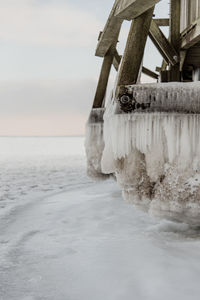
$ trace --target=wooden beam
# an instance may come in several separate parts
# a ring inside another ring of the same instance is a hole
[[[118,52],[119,51],[115,50],[113,62],[113,65],[116,71],[118,71],[122,56],[118,54]]]
[[[161,67],[156,66],[155,71],[160,73],[161,71]]]
[[[115,45],[113,45],[108,51],[104,58],[102,65],[102,66],[98,83],[94,100],[93,104],[93,108],[99,108],[103,107],[104,100],[106,92],[110,72],[112,65],[115,52]]]
[[[188,49],[190,48],[200,41],[200,18],[194,22],[187,28],[181,33],[181,49]]]
[[[147,68],[146,69],[143,65],[142,69],[142,73],[143,73],[148,76],[150,77],[158,80],[158,76],[159,77],[157,73],[156,75],[156,73],[152,71]]]
[[[163,82],[169,82],[169,71],[168,70],[164,70],[162,71],[161,69],[160,76],[160,81]]]
[[[187,50],[181,50],[180,53],[180,71],[184,70],[183,69],[183,68],[185,61],[187,53]]]
[[[166,62],[166,63],[170,63],[169,62],[173,65],[175,65],[178,61],[178,54],[175,50],[174,48],[168,40],[155,22],[156,21],[152,20],[149,32],[149,36],[156,47]]]
[[[169,26],[169,18],[159,18],[157,19],[155,18],[153,19],[158,26]]]
[[[123,20],[116,17],[114,15],[116,9],[117,3],[118,5],[119,0],[115,0],[115,2],[111,11],[108,19],[104,28],[103,32],[99,35],[98,42],[95,54],[97,56],[104,57],[111,46],[112,45],[117,42],[119,34]]]
[[[194,44],[196,45],[187,50],[181,50],[181,52],[184,51],[186,55],[185,54],[185,59],[184,63],[183,68],[184,69],[190,66],[192,66],[194,69],[199,68],[200,68],[200,42],[196,44]]]
[[[181,0],[171,0],[170,5],[170,34],[169,36],[171,44],[174,48],[178,54],[179,57],[180,49],[180,18],[181,4]],[[170,69],[170,80],[173,81],[180,81],[180,66],[179,61],[176,65],[171,64]]]
[[[168,66],[164,59],[163,60],[161,66],[162,67],[158,67],[157,65],[156,69],[157,70],[155,71],[160,73],[162,71],[163,71],[167,70],[167,66]]]
[[[116,71],[118,71],[122,56],[120,55],[119,55],[117,50],[115,50],[114,58],[113,61],[113,65]],[[148,76],[155,79],[159,79],[157,78],[159,77],[157,73],[154,72],[143,66],[142,69],[142,73],[143,73]]]
[[[164,71],[167,69],[167,64],[164,59],[163,59],[161,67],[161,70]]]
[[[116,95],[117,97],[120,92],[120,86],[123,86],[136,83],[138,79],[139,74],[144,53],[145,46],[150,26],[153,14],[154,8],[153,7],[134,20],[132,22],[129,33],[127,42],[119,73]]]
[[[181,6],[180,8],[181,2],[180,4],[181,0],[171,0],[170,5],[170,30],[169,39],[172,45],[176,50],[178,52],[180,48],[180,12]]]
[[[160,1],[161,0],[120,0],[116,8],[115,15],[117,17],[122,19],[131,20],[139,16],[149,9],[153,7],[154,5]]]

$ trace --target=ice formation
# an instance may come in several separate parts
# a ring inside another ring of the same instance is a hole
[[[150,104],[148,109],[144,111],[139,109],[131,113],[126,114],[121,111],[117,101],[113,99],[108,105],[104,117],[104,136],[105,146],[101,163],[103,173],[115,173],[117,180],[122,188],[123,194],[126,199],[137,204],[149,204],[149,211],[154,214],[161,214],[194,222],[200,222],[200,191],[200,89],[199,83],[176,83],[166,84],[160,83],[160,84],[128,86],[128,88],[135,98],[142,103],[149,102]]]
[[[99,178],[103,177],[107,177],[108,175],[102,173],[101,166],[101,160],[104,147],[103,130],[103,116],[105,109],[103,108],[95,108],[97,109],[92,109],[88,121],[86,125],[86,134],[85,145],[87,160],[87,172],[89,176],[94,178],[99,177]]]
[[[170,83],[165,83],[143,84],[139,84],[132,86],[127,87],[128,91],[133,94],[133,96],[138,103],[149,103],[150,105],[148,111],[151,112],[159,112],[157,111],[166,112],[193,113],[200,113],[200,86],[199,82],[187,82],[183,83],[175,82]]]

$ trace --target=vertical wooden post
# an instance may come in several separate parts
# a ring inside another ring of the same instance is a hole
[[[145,46],[151,22],[153,16],[154,6],[132,21],[131,27],[129,33],[123,58],[119,74],[118,83],[118,87],[131,84],[136,84],[140,70],[143,57],[144,53]],[[119,89],[117,89],[116,93],[118,97]]]
[[[103,61],[99,79],[98,83],[94,100],[93,104],[93,108],[99,108],[103,107],[104,103],[104,100],[106,92],[109,76],[113,61],[116,48],[115,45],[112,45],[106,54]]]
[[[180,25],[181,5],[180,0],[171,0],[170,5],[170,41],[172,45],[177,52],[178,53],[180,53]],[[175,65],[170,67],[170,81],[180,81],[180,63],[178,63]]]

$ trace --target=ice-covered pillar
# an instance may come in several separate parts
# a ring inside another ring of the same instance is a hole
[[[145,155],[139,151],[135,147],[129,154],[124,157],[120,159],[116,159],[114,164],[115,166],[115,175],[118,182],[121,188],[124,199],[130,203],[139,204],[145,204],[150,202],[152,191],[152,184],[147,174],[145,158]]]
[[[102,153],[104,148],[103,131],[103,119],[105,100],[106,91],[109,77],[114,57],[116,50],[116,42],[110,48],[106,54],[103,61],[98,83],[95,96],[94,98],[93,105],[88,121],[86,125],[86,136],[85,145],[87,160],[87,172],[90,177],[105,177],[108,175],[103,174],[101,170],[101,161]]]
[[[173,83],[139,84],[126,87],[130,96],[132,95],[136,104],[134,112],[124,113],[121,109],[118,101],[113,99],[106,109],[104,116],[104,137],[105,145],[102,157],[102,171],[105,173],[114,173],[123,193],[124,198],[129,201],[138,205],[147,204],[146,208],[150,210],[151,213],[181,220],[200,224],[200,86],[198,82],[194,82],[184,83],[177,82]]]
[[[86,150],[87,162],[87,172],[90,177],[95,178],[101,178],[109,176],[104,174],[103,175],[101,168],[101,162],[102,154],[104,149],[103,128],[103,120],[104,108],[94,108],[91,112],[88,121],[86,125],[85,149]]]

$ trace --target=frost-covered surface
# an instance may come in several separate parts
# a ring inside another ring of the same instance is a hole
[[[155,112],[171,112],[200,113],[200,83],[198,82],[181,83],[175,82],[170,83],[164,83],[144,84],[140,84],[132,86],[128,86],[129,92],[133,94],[133,96],[138,103],[149,103],[150,107],[146,111]]]
[[[151,95],[152,106],[157,112],[148,111],[144,112],[140,111],[136,111],[128,114],[120,113],[117,101],[113,99],[108,106],[104,115],[104,133],[105,147],[102,158],[102,171],[106,173],[112,172],[116,174],[117,179],[122,189],[124,197],[129,201],[142,204],[148,203],[150,212],[154,214],[164,215],[169,217],[182,219],[188,222],[196,223],[200,223],[200,114],[196,113],[184,113],[184,107],[189,111],[199,111],[200,97],[198,93],[199,83],[186,84],[170,83],[166,84],[150,85],[128,87],[133,90],[134,96],[144,102],[149,99],[146,96]],[[166,97],[166,90],[169,96]]]
[[[6,167],[10,161],[10,170],[1,187],[5,185],[5,180],[9,185],[9,192],[16,197],[12,200],[13,209],[6,213],[4,209],[0,209],[1,213],[0,224],[0,300],[112,300],[161,300],[177,299],[186,300],[199,300],[200,288],[199,282],[200,272],[200,233],[198,228],[193,228],[184,223],[155,219],[144,212],[136,209],[122,200],[121,192],[113,180],[94,182],[87,178],[85,170],[85,159],[83,145],[83,138],[21,139],[10,139],[6,141],[0,138],[0,146],[1,159],[5,161],[1,166]],[[32,181],[38,184],[38,193],[33,195],[30,185]],[[23,188],[26,193],[22,198],[16,186]],[[196,183],[196,176],[190,184]],[[49,191],[43,191],[43,184]],[[23,168],[18,169],[20,163]]]
[[[83,149],[84,149],[83,145],[84,137],[76,138],[18,138],[0,137],[0,216],[4,216],[12,213],[16,206],[23,205],[27,202],[37,198],[41,198],[47,195],[63,191],[76,183],[77,177],[77,168],[81,166],[79,177],[84,181],[88,183],[89,179],[85,175],[85,171],[86,165],[82,157]]]
[[[85,147],[87,159],[87,172],[90,177],[95,178],[100,178],[107,177],[106,175],[102,173],[101,166],[101,160],[104,147],[103,130],[103,116],[105,109],[103,108],[96,108],[91,111],[86,127]]]

